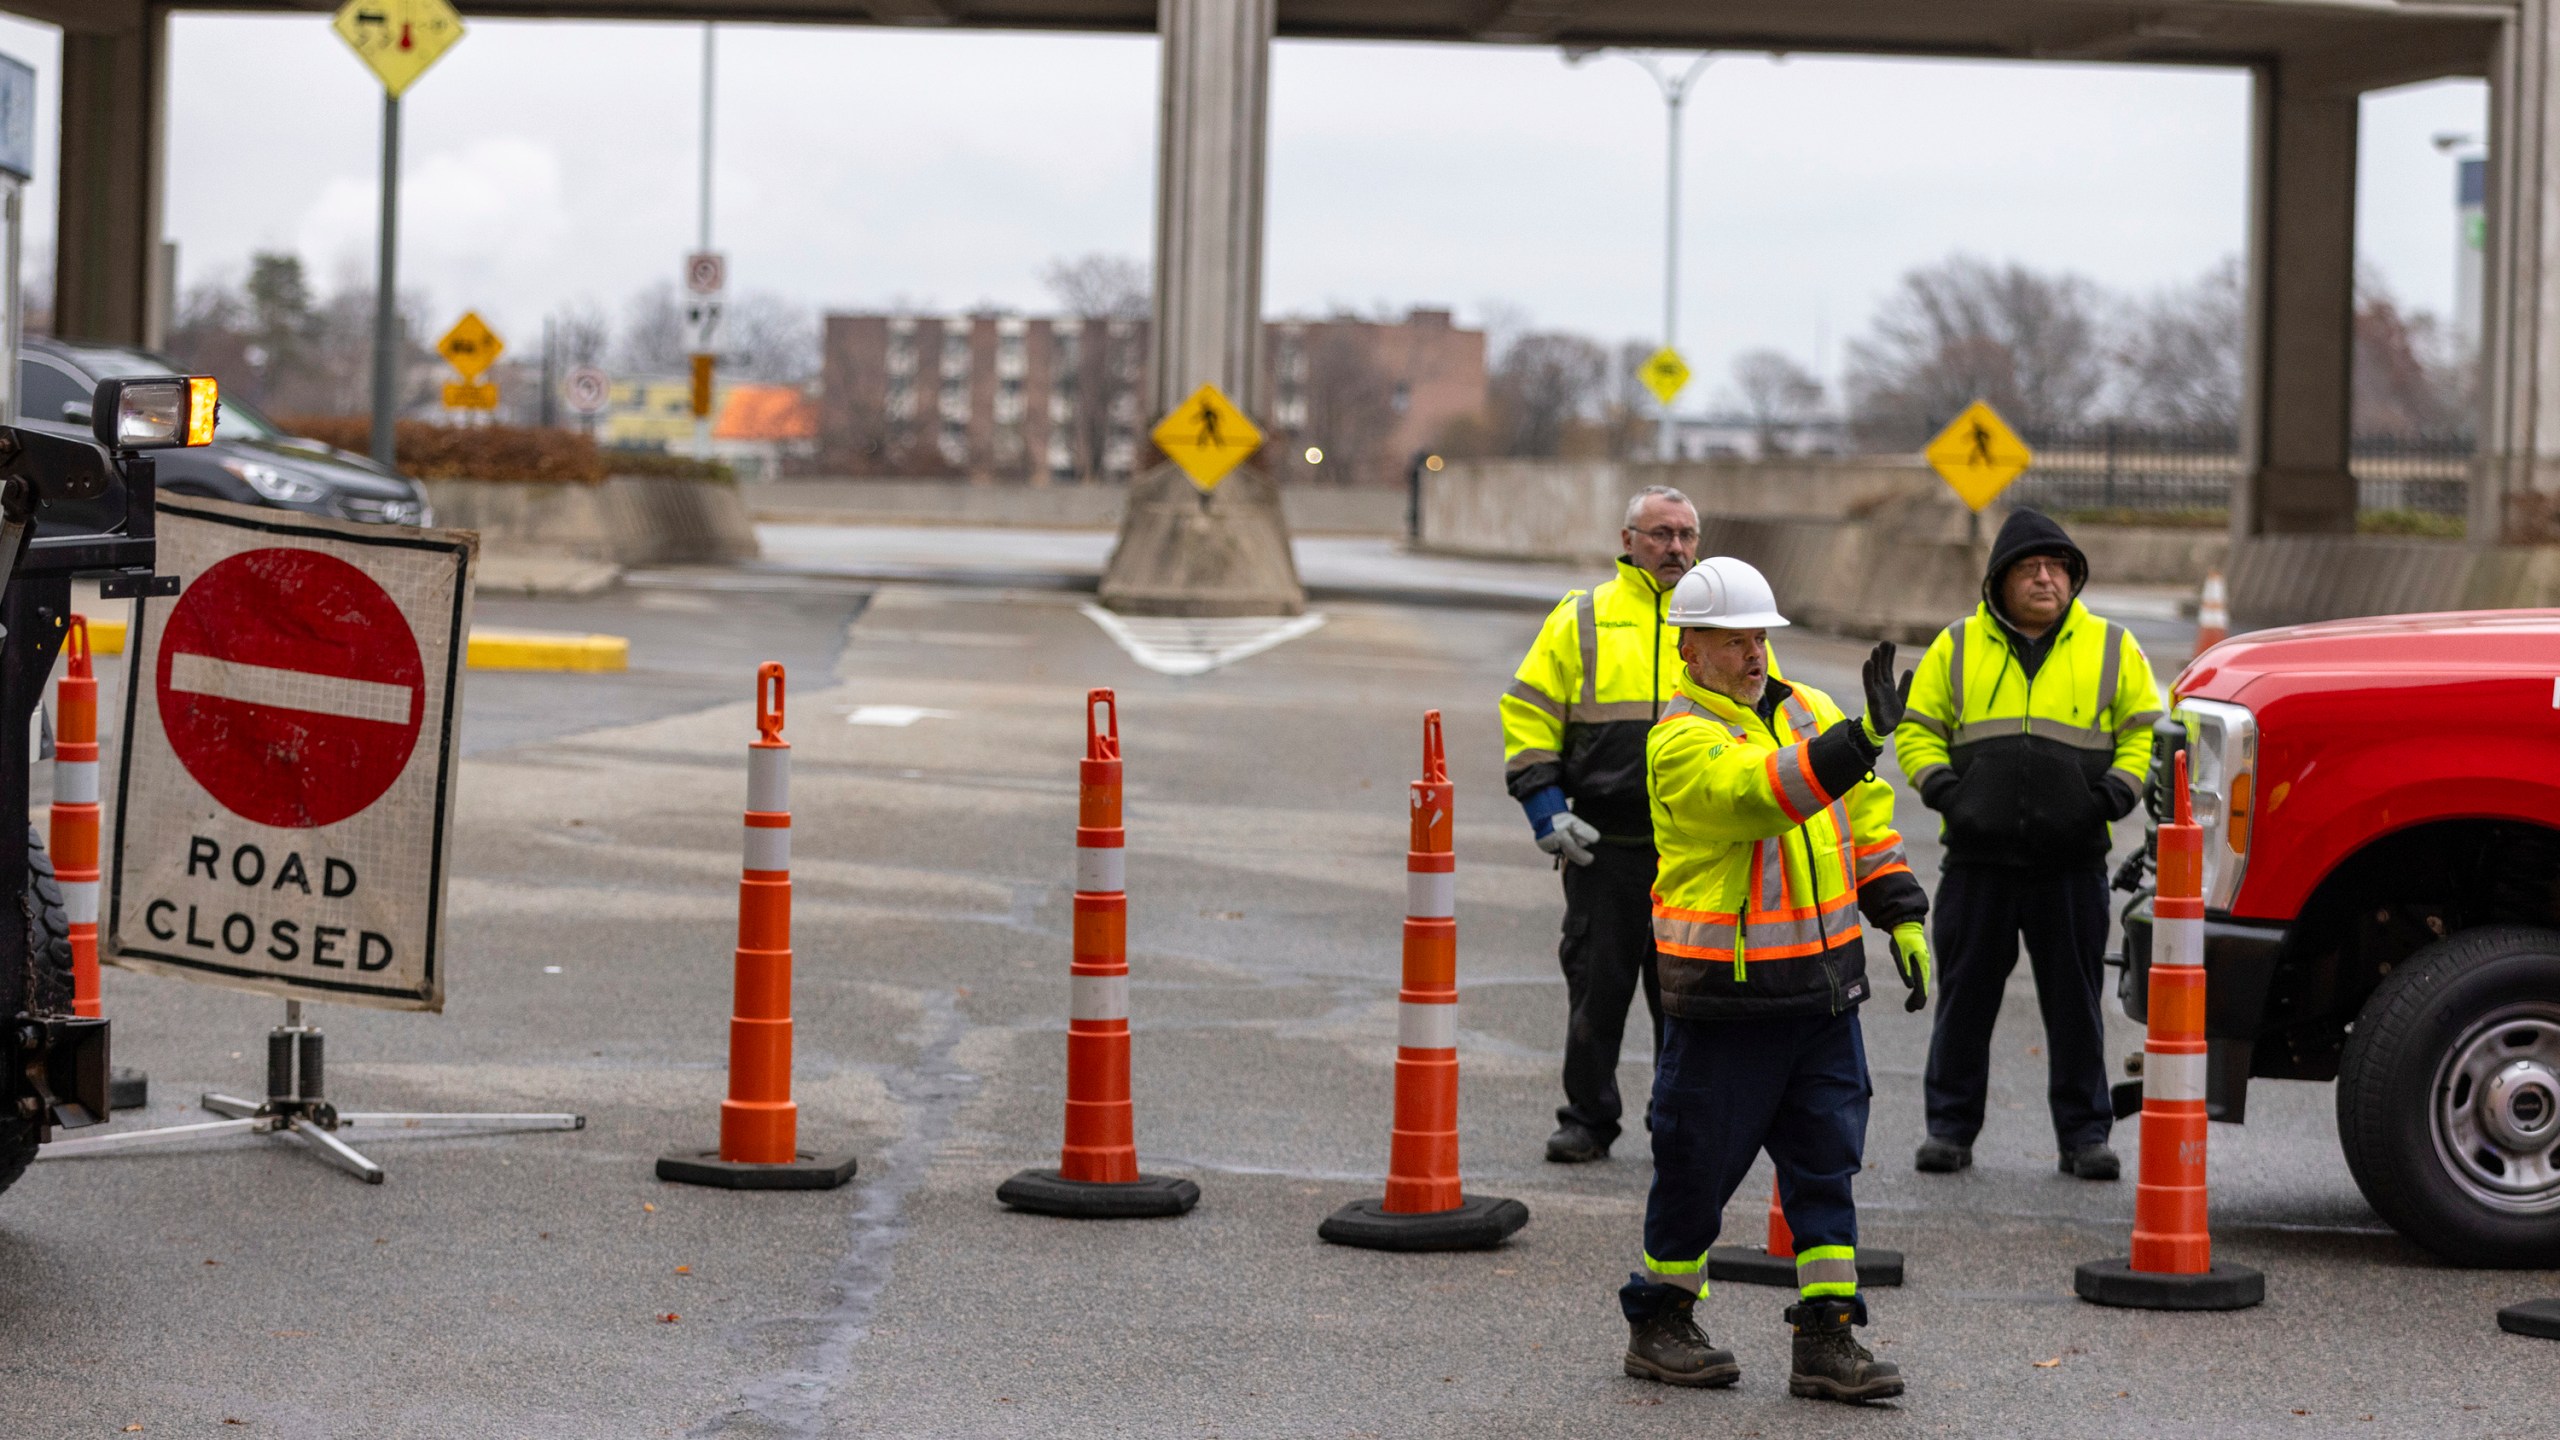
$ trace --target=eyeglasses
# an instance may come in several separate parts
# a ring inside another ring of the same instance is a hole
[[[1658,527],[1649,529],[1636,529],[1633,533],[1643,535],[1659,544],[1668,545],[1696,545],[1702,532],[1693,528]]]
[[[2059,556],[2029,556],[2013,563],[2012,569],[2028,575],[2048,573],[2057,578],[2068,578],[2070,572],[2068,562]]]

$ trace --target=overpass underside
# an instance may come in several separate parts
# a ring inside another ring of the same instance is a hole
[[[2491,87],[2481,411],[2470,529],[2473,544],[2560,540],[2560,183],[2557,0],[2257,0],[2140,4],[2069,0],[1119,0],[465,0],[469,18],[719,21],[1153,33],[1164,35],[1155,260],[1155,412],[1164,413],[1202,382],[1257,396],[1268,44],[1276,36],[1563,46],[1621,45],[2247,68],[2253,77],[2244,484],[2233,500],[2235,537],[2353,533],[2357,492],[2349,468],[2358,97],[2374,89],[2448,76],[2483,76]],[[333,3],[147,3],[143,0],[0,0],[1,6],[64,26],[62,204],[57,239],[57,325],[70,335],[149,342],[164,307],[158,257],[167,15],[180,8],[325,13]],[[1253,506],[1251,483],[1237,489],[1237,510]]]

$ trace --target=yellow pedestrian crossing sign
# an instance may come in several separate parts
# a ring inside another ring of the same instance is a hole
[[[503,342],[473,310],[465,313],[437,343],[437,350],[467,382],[476,381],[490,369],[504,349]]]
[[[1666,346],[1653,354],[1641,367],[1640,379],[1666,409],[1690,380],[1692,372],[1676,349]]]
[[[1965,503],[1978,513],[2032,463],[2032,451],[1988,404],[1977,399],[1924,449],[1924,457]]]
[[[398,97],[464,33],[461,17],[447,0],[349,0],[337,10],[332,27],[376,74],[392,97]]]
[[[1183,470],[1202,491],[1209,491],[1260,447],[1264,434],[1214,385],[1204,384],[1153,429],[1151,436],[1159,448]]]

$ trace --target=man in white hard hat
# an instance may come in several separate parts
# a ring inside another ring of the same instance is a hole
[[[1499,703],[1505,743],[1507,789],[1523,806],[1540,849],[1558,858],[1566,903],[1559,953],[1569,1007],[1562,1072],[1564,1100],[1544,1153],[1551,1163],[1580,1163],[1604,1159],[1621,1128],[1622,1103],[1616,1076],[1623,1034],[1635,995],[1642,993],[1660,1034],[1660,1007],[1648,912],[1656,863],[1644,785],[1644,739],[1675,693],[1680,662],[1663,614],[1670,592],[1694,562],[1699,533],[1697,512],[1678,490],[1654,484],[1637,492],[1627,504],[1616,576],[1587,591],[1572,591],[1554,608]]]
[[[1783,1211],[1796,1239],[1799,1300],[1784,1316],[1794,1331],[1790,1393],[1860,1403],[1903,1393],[1898,1367],[1875,1359],[1850,1333],[1868,1317],[1858,1290],[1852,1178],[1862,1165],[1871,1086],[1857,1010],[1869,994],[1861,919],[1887,936],[1912,1010],[1925,1003],[1930,965],[1923,923],[1929,906],[1892,824],[1893,794],[1872,768],[1902,715],[1911,678],[1894,678],[1894,645],[1879,643],[1864,666],[1865,719],[1849,720],[1825,693],[1774,674],[1766,632],[1786,625],[1765,577],[1743,560],[1713,556],[1679,581],[1667,613],[1683,664],[1676,698],[1646,742],[1652,829],[1660,857],[1651,910],[1666,1021],[1649,1116],[1656,1172],[1644,1222],[1643,1268],[1619,1293],[1631,1330],[1625,1373],[1690,1386],[1727,1386],[1740,1376],[1733,1353],[1712,1346],[1693,1315],[1724,1207],[1762,1150],[1774,1160]]]

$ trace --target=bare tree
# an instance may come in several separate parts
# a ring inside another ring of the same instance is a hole
[[[759,382],[797,384],[815,378],[820,368],[820,326],[815,311],[807,305],[770,291],[748,291],[740,295],[724,312],[717,347],[724,357],[723,364],[739,377]]]
[[[1985,399],[2014,423],[2032,430],[2086,419],[2109,380],[2100,291],[2082,276],[2043,274],[2014,263],[2003,266],[1960,254],[1936,265],[1910,271],[1880,308],[1867,335],[1849,342],[1847,383],[1852,420],[1873,443],[1913,445],[1976,398]]]
[[[1742,353],[1732,364],[1733,384],[1746,413],[1751,417],[1763,456],[1781,452],[1780,431],[1816,415],[1823,397],[1823,386],[1810,370],[1782,352],[1772,349],[1759,349]]]
[[[619,368],[641,375],[671,375],[684,373],[690,364],[684,311],[673,283],[662,281],[631,296],[625,303],[623,327],[615,350]]]
[[[2357,275],[2351,412],[2355,431],[2362,434],[2406,436],[2463,434],[2472,429],[2476,370],[2445,323],[2430,312],[2403,309],[2378,273],[2361,266]]]
[[[1098,253],[1054,260],[1043,269],[1042,280],[1074,327],[1053,332],[1053,423],[1064,428],[1077,477],[1085,484],[1101,479],[1111,468],[1114,434],[1129,425],[1125,392],[1133,389],[1152,300],[1147,268],[1134,259]]]
[[[2242,385],[2245,297],[2240,261],[2232,257],[2188,283],[2166,289],[2125,306],[2114,351],[2117,394],[2113,410],[2121,418],[2138,424],[2226,429],[2237,426]]]
[[[1085,319],[1144,319],[1150,313],[1152,299],[1148,268],[1136,259],[1102,253],[1054,259],[1042,269],[1041,279],[1064,312]]]
[[[1570,430],[1591,420],[1601,401],[1611,369],[1608,350],[1585,337],[1563,333],[1532,333],[1522,335],[1506,348],[1496,364],[1488,386],[1496,443],[1503,454],[1522,456],[1553,456],[1562,453]]]
[[[551,317],[552,343],[558,348],[561,371],[578,366],[601,366],[607,362],[611,340],[610,321],[600,306],[590,299],[581,299],[564,306]]]
[[[1396,382],[1379,364],[1374,327],[1356,320],[1306,325],[1303,334],[1305,419],[1298,437],[1322,448],[1327,473],[1345,484],[1394,471],[1394,463],[1380,454],[1399,421],[1395,402]]]

